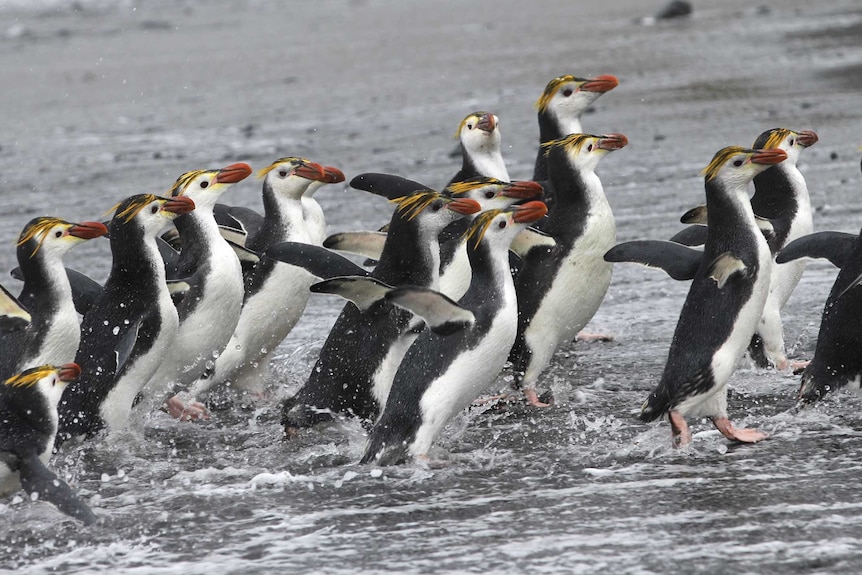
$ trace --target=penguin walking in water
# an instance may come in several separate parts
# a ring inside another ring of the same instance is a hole
[[[462,167],[448,183],[447,188],[453,184],[479,177],[487,177],[508,182],[510,178],[501,154],[501,138],[498,119],[494,114],[482,111],[476,111],[464,118],[460,124],[456,135],[459,139],[462,158]]]
[[[427,458],[431,445],[449,420],[478,396],[499,375],[517,333],[517,304],[514,284],[509,269],[508,249],[512,241],[521,230],[546,214],[544,203],[533,201],[503,210],[486,211],[476,218],[468,233],[470,240],[469,256],[473,274],[469,289],[459,301],[458,319],[465,327],[449,335],[438,333],[433,328],[448,321],[452,304],[447,298],[431,299],[428,290],[405,287],[388,292],[385,297],[395,304],[421,313],[432,329],[424,331],[408,351],[397,372],[382,414],[370,433],[362,463],[376,461],[382,465],[401,463],[408,457]]]
[[[690,444],[691,436],[685,417],[708,416],[719,431],[730,440],[749,443],[763,440],[767,436],[756,430],[733,427],[727,416],[727,382],[756,329],[768,296],[773,259],[768,245],[757,225],[747,191],[748,184],[756,175],[788,158],[782,149],[748,149],[732,146],[719,150],[704,171],[709,233],[674,334],[663,374],[657,388],[649,396],[642,409],[640,419],[647,423],[667,414],[671,424],[674,447]]]
[[[188,197],[194,202],[195,209],[176,218],[173,222],[181,237],[182,250],[174,267],[166,277],[170,280],[178,280],[188,286],[175,301],[179,319],[179,329],[176,339],[142,393],[161,401],[177,388],[186,389],[202,375],[208,362],[212,363],[225,348],[239,320],[244,294],[242,270],[239,260],[233,249],[222,237],[213,214],[213,207],[224,192],[250,175],[252,171],[248,164],[236,163],[217,170],[198,170],[188,172],[179,177],[170,191],[170,197]],[[189,419],[206,418],[208,414],[203,404],[184,400],[183,396],[174,396],[167,400],[168,411],[173,417]]]
[[[595,169],[598,163],[608,152],[623,148],[627,143],[626,137],[620,134],[599,135],[574,134],[546,144],[549,175],[556,194],[555,208],[550,211],[543,230],[555,241],[552,247],[538,246],[528,252],[515,281],[519,310],[518,336],[510,355],[516,385],[521,388],[530,404],[539,407],[545,407],[549,404],[540,400],[536,388],[539,376],[550,362],[554,352],[563,341],[571,341],[596,313],[610,284],[612,266],[604,260],[604,253],[614,245],[616,231],[614,217]]]
[[[58,366],[44,365],[28,369],[5,380],[0,386],[0,498],[23,488],[33,499],[45,500],[55,505],[62,512],[87,524],[95,523],[97,518],[85,503],[78,498],[68,485],[46,467],[51,456],[58,424],[57,404],[67,384],[80,376],[81,370],[75,362]]]
[[[240,391],[261,395],[265,390],[264,379],[272,353],[293,328],[303,313],[309,297],[309,288],[315,278],[301,268],[289,265],[272,258],[263,257],[244,271],[244,299],[241,314],[233,334],[223,352],[189,390],[192,397],[198,397],[215,386],[229,383]],[[262,254],[273,245],[283,242],[309,243],[311,239],[303,217],[302,195],[314,181],[326,181],[328,177],[321,165],[302,158],[288,157],[277,160],[258,174],[263,177],[263,199],[265,215],[259,230],[246,238],[245,247],[254,252]]]
[[[862,324],[859,320],[862,309],[862,244],[862,232],[857,236],[840,232],[818,232],[798,239],[790,243],[778,255],[777,260],[781,265],[805,257],[826,258],[840,269],[824,307],[814,356],[803,372],[798,397],[803,404],[814,403],[828,393],[845,387],[858,393],[862,379]]]
[[[364,420],[374,420],[386,399],[392,379],[403,356],[417,335],[411,328],[412,314],[385,301],[378,301],[366,307],[347,303],[332,328],[305,385],[283,404],[282,422],[288,436],[300,429],[331,420],[333,413],[349,414]],[[437,236],[443,228],[454,220],[479,211],[480,205],[473,200],[453,200],[427,189],[401,196],[403,190],[396,186],[374,185],[370,181],[389,179],[366,174],[353,179],[362,178],[381,195],[389,188],[398,206],[392,216],[385,245],[371,277],[389,286],[410,285],[437,287],[439,265],[439,251]],[[356,293],[350,293],[356,282],[331,280],[321,291],[338,294],[350,299],[356,299]]]
[[[174,342],[178,328],[178,314],[169,293],[163,261],[156,244],[156,236],[171,220],[194,209],[194,202],[187,197],[164,198],[149,194],[141,194],[126,199],[119,204],[109,225],[112,256],[112,267],[100,297],[84,316],[81,325],[81,342],[75,360],[82,368],[82,376],[65,389],[59,407],[59,430],[56,442],[60,443],[72,437],[92,436],[105,426],[112,432],[126,425],[135,397],[156,371]]]
[[[539,136],[540,143],[536,158],[532,180],[541,182],[545,188],[545,201],[550,212],[554,210],[555,193],[553,186],[546,183],[549,178],[548,160],[545,145],[550,142],[564,138],[571,134],[583,133],[581,115],[601,96],[619,85],[618,79],[611,75],[603,75],[588,79],[578,77],[571,75],[565,75],[553,79],[548,83],[535,105],[538,112]]]
[[[315,180],[313,179],[301,197],[303,213],[303,218],[310,237],[310,243],[317,245],[322,245],[327,236],[326,229],[325,215],[321,206],[313,196],[324,185],[344,182],[346,178],[342,171],[337,168],[329,166],[324,166],[325,179]]]
[[[7,378],[26,369],[40,365],[69,363],[74,359],[80,340],[80,329],[69,280],[62,262],[63,255],[71,248],[86,240],[107,235],[108,229],[99,222],[73,223],[51,217],[39,217],[30,221],[21,232],[17,246],[19,268],[24,285],[16,303],[30,314],[30,320],[19,329],[0,331],[0,378]]]

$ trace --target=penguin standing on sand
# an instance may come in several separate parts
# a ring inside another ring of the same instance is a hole
[[[188,287],[175,300],[180,324],[177,338],[143,391],[160,402],[176,387],[184,390],[201,376],[208,362],[212,362],[225,348],[239,320],[244,293],[242,269],[233,248],[223,239],[213,215],[213,208],[220,196],[232,186],[248,177],[252,171],[248,164],[236,163],[217,170],[199,170],[188,172],[179,177],[169,193],[171,197],[188,197],[194,202],[195,210],[176,218],[173,223],[179,233],[183,248],[174,268],[168,275],[168,280],[180,280]],[[173,396],[167,402],[168,410],[174,417],[192,419],[207,416],[203,405],[196,402],[184,402],[180,396]]]
[[[732,146],[719,151],[704,171],[709,231],[702,256],[675,330],[665,369],[658,386],[645,402],[640,417],[644,422],[652,421],[666,414],[671,422],[674,446],[684,446],[692,441],[686,416],[708,416],[719,431],[729,439],[741,442],[758,442],[767,436],[756,430],[733,427],[727,416],[727,382],[756,328],[768,296],[772,262],[770,249],[758,226],[748,197],[747,186],[756,175],[786,159],[787,153],[780,149],[748,149]]]
[[[369,435],[362,463],[376,461],[382,465],[399,463],[408,457],[426,457],[433,442],[449,420],[478,396],[499,375],[517,333],[517,304],[515,290],[509,267],[508,248],[515,236],[529,224],[544,216],[547,210],[543,203],[535,201],[505,209],[483,212],[475,221],[468,233],[470,240],[469,256],[473,274],[469,289],[459,301],[457,309],[459,320],[465,327],[446,336],[434,328],[449,321],[449,311],[455,306],[451,300],[422,289],[404,287],[388,293],[385,297],[396,304],[420,313],[432,329],[424,331],[406,354],[397,372],[383,412]]]
[[[72,247],[86,240],[106,235],[108,229],[99,222],[72,223],[50,217],[40,217],[32,220],[25,226],[19,237],[17,252],[20,272],[24,280],[24,286],[16,302],[30,314],[31,320],[21,329],[0,332],[0,378],[6,378],[31,367],[48,364],[64,364],[73,361],[80,341],[80,329],[69,280],[62,262],[62,256]]]
[[[455,183],[462,182],[477,177],[488,177],[503,181],[510,181],[509,175],[501,154],[501,138],[498,119],[494,114],[482,111],[476,111],[464,118],[459,126],[457,136],[459,140],[462,158],[462,167],[448,183],[447,188]]]
[[[596,313],[610,284],[612,266],[604,260],[604,254],[614,244],[616,231],[614,217],[594,168],[608,152],[622,148],[628,143],[626,137],[620,134],[599,135],[573,134],[563,139],[549,142],[546,146],[549,173],[556,195],[555,206],[542,228],[556,243],[551,247],[540,246],[528,251],[515,281],[518,295],[519,319],[518,337],[510,355],[516,385],[521,387],[530,405],[544,407],[549,404],[539,399],[536,389],[538,377],[550,362],[554,352],[563,341],[571,341]]]
[[[60,402],[58,444],[72,437],[91,436],[105,426],[111,432],[126,425],[136,395],[156,371],[177,335],[178,315],[168,289],[163,261],[156,244],[156,236],[171,220],[194,209],[194,202],[187,197],[165,198],[143,193],[126,199],[118,205],[109,226],[112,257],[112,267],[100,297],[84,316],[81,326],[81,343],[75,360],[83,369],[81,377],[66,388]]]
[[[57,404],[67,383],[75,380],[81,373],[80,367],[73,362],[59,366],[45,365],[31,368],[9,378],[0,384],[0,498],[23,488],[34,499],[42,499],[54,504],[59,510],[87,524],[95,523],[96,517],[65,483],[46,467],[51,455],[58,423]]]

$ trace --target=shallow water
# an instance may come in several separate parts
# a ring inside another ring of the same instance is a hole
[[[679,229],[678,216],[704,199],[699,169],[725,144],[749,144],[765,128],[781,125],[817,131],[821,139],[800,160],[811,192],[816,228],[857,232],[860,208],[858,68],[862,62],[862,11],[851,0],[812,3],[796,0],[766,9],[736,1],[700,7],[689,21],[640,27],[632,19],[651,13],[639,2],[604,4],[537,2],[433,2],[330,1],[299,6],[250,0],[242,4],[91,2],[0,3],[0,64],[7,78],[0,100],[5,119],[0,145],[1,268],[15,267],[13,241],[28,218],[44,214],[94,220],[130,193],[164,191],[185,170],[246,160],[259,169],[281,155],[301,155],[342,168],[349,177],[364,171],[394,172],[437,186],[457,170],[452,134],[465,113],[486,108],[500,116],[510,174],[522,179],[532,172],[536,133],[533,103],[547,80],[559,74],[616,74],[622,84],[599,101],[583,123],[592,132],[624,132],[631,145],[606,157],[598,170],[616,215],[619,240],[668,237]],[[355,421],[338,423],[288,443],[280,441],[278,402],[302,384],[341,304],[318,295],[273,362],[269,398],[216,413],[212,421],[199,425],[178,424],[160,413],[138,415],[127,433],[61,452],[52,465],[77,487],[105,524],[84,529],[52,508],[19,497],[0,500],[0,568],[25,573],[384,572],[549,572],[858,573],[862,568],[858,480],[862,458],[862,399],[841,393],[800,414],[792,408],[799,377],[742,367],[731,380],[730,414],[736,422],[769,431],[772,439],[754,446],[731,446],[705,422],[696,423],[693,446],[672,451],[667,424],[643,425],[635,417],[643,400],[658,380],[687,287],[654,270],[620,264],[606,299],[588,330],[615,334],[615,342],[563,345],[544,378],[558,402],[551,410],[470,411],[457,417],[442,436],[432,469],[413,465],[385,469],[357,465],[365,436]],[[821,310],[836,272],[826,263],[812,262],[785,310],[786,340],[798,357],[811,357]],[[318,194],[332,231],[375,228],[389,219],[386,203],[357,192],[325,189]],[[106,241],[78,247],[66,261],[103,279],[110,260]],[[259,207],[259,181],[237,185],[225,201]]]

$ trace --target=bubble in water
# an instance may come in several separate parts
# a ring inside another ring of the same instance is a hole
[[[723,455],[727,453],[728,449],[726,444],[723,443],[718,445],[717,449],[718,453]]]

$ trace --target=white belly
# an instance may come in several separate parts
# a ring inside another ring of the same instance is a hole
[[[322,245],[326,237],[326,224],[323,209],[315,199],[307,197],[303,197],[301,201],[303,218],[309,235],[309,243],[316,245]]]
[[[23,365],[21,371],[34,367],[48,364],[53,365],[61,365],[73,361],[80,342],[80,327],[76,311],[72,302],[70,293],[68,299],[55,316],[49,327],[40,351],[33,359]]]
[[[418,333],[413,333],[408,331],[394,342],[379,368],[372,378],[372,393],[377,403],[381,408],[385,405],[391,389],[397,371],[405,355],[418,336]]]
[[[458,301],[466,292],[469,287],[472,277],[472,271],[469,260],[466,241],[462,241],[458,247],[452,260],[439,280],[439,291],[450,298],[454,301]]]

